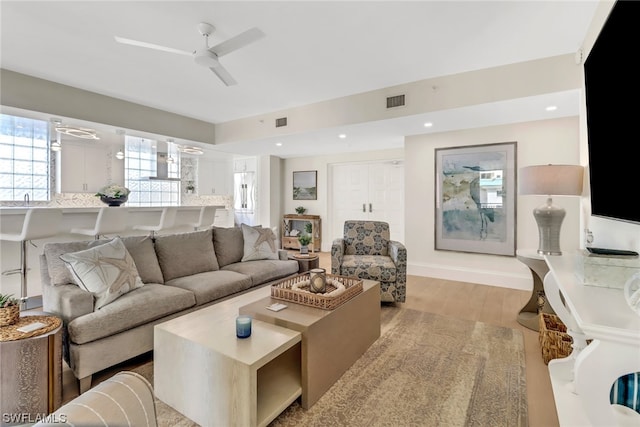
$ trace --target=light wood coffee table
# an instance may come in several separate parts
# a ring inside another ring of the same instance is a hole
[[[301,395],[301,336],[299,332],[254,319],[252,323],[252,335],[242,340],[236,337],[235,320],[237,309],[232,303],[211,306],[163,323],[154,327],[154,390],[157,397],[198,424],[205,426],[237,426],[241,427],[266,426]]]
[[[363,280],[363,292],[333,310],[325,310],[267,297],[243,306],[239,310],[241,314],[248,314],[259,320],[300,332],[302,336],[302,408],[309,409],[380,336],[380,285],[377,281]],[[270,311],[265,307],[275,302],[285,303],[288,307],[280,312]]]

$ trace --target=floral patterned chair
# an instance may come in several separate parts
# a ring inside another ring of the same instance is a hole
[[[345,221],[344,228],[344,237],[335,239],[332,244],[331,259],[331,274],[379,281],[381,286],[381,301],[390,302],[404,302],[406,297],[406,271],[407,259],[406,248],[402,243],[390,240],[389,224],[381,221]]]

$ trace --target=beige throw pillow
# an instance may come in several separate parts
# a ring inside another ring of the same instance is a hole
[[[60,257],[66,264],[80,287],[92,293],[95,298],[94,311],[110,303],[131,290],[144,286],[140,278],[134,261],[120,238],[115,238],[111,242],[86,250],[61,255]]]
[[[241,224],[244,242],[244,254],[241,261],[261,260],[268,259],[279,259],[276,243],[276,236],[270,228],[257,227],[253,227],[245,224]]]

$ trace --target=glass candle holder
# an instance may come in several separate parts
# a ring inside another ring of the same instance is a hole
[[[250,337],[251,333],[252,318],[247,315],[241,315],[236,318],[236,334],[238,338],[246,338]]]
[[[310,291],[314,293],[325,293],[326,289],[326,274],[325,269],[321,268],[310,269]]]

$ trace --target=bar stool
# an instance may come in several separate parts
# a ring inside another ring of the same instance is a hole
[[[174,227],[178,207],[174,206],[169,207],[164,207],[162,210],[161,216],[158,224],[142,225],[137,225],[133,226],[133,230],[139,230],[150,231],[150,235],[153,239],[156,233],[161,231],[167,229]]]
[[[79,234],[93,236],[97,240],[103,235],[121,232],[126,229],[128,210],[122,207],[109,207],[105,206],[100,208],[94,228],[73,228],[69,231],[73,234]]]
[[[210,205],[201,207],[198,221],[194,223],[187,223],[192,226],[196,232],[201,228],[208,228],[212,227],[215,220],[215,216],[216,210],[224,208],[224,206]]]
[[[9,241],[20,242],[20,268],[3,272],[3,275],[20,273],[21,277],[21,310],[25,309],[28,297],[27,282],[27,242],[30,242],[34,247],[32,240],[50,237],[57,235],[59,231],[59,226],[62,221],[62,210],[55,208],[29,208],[26,213],[21,232],[19,233],[0,233],[0,240]]]

